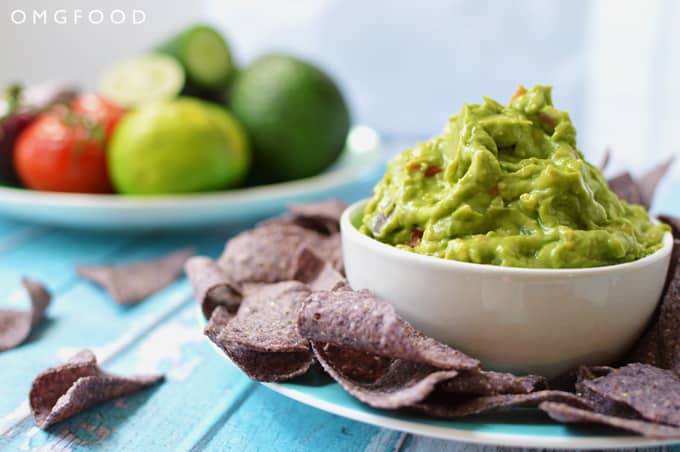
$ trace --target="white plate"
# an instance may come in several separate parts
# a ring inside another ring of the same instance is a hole
[[[378,135],[369,127],[357,126],[352,129],[348,137],[347,148],[336,164],[321,175],[295,181],[220,192],[184,195],[132,197],[128,196],[60,193],[45,192],[6,187],[0,187],[0,214],[22,220],[40,223],[72,227],[106,229],[144,229],[161,228],[168,229],[226,224],[239,221],[246,221],[270,215],[284,209],[289,202],[309,201],[337,195],[360,182],[375,178],[384,158]]]
[[[320,384],[302,381],[263,384],[276,392],[302,403],[330,413],[376,426],[429,437],[475,444],[528,448],[584,449],[607,449],[653,447],[664,445],[676,444],[680,440],[654,440],[628,434],[604,427],[592,426],[565,425],[552,421],[543,413],[535,409],[514,409],[509,411],[475,416],[454,421],[430,419],[421,416],[397,413],[372,409],[353,398],[336,383]]]
[[[427,418],[421,415],[374,409],[354,398],[329,377],[321,376],[314,371],[304,376],[287,382],[261,384],[286,397],[326,412],[375,426],[433,438],[484,445],[527,448],[570,449],[612,449],[657,447],[680,444],[680,440],[658,440],[645,438],[604,426],[590,425],[564,424],[552,420],[545,414],[537,409],[517,408],[501,412],[466,417],[458,420],[444,420]],[[201,310],[197,305],[196,317],[202,331],[206,324]],[[214,351],[225,360],[230,360],[218,346],[206,338]]]

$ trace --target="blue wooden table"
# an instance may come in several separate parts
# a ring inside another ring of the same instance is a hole
[[[23,275],[45,282],[53,296],[47,319],[24,345],[0,354],[0,450],[86,450],[97,448],[108,450],[256,450],[269,451],[338,450],[403,451],[480,449],[474,446],[425,438],[378,428],[325,413],[290,400],[250,380],[214,350],[202,333],[202,325],[188,281],[183,278],[140,304],[126,307],[115,305],[102,290],[77,277],[74,271],[75,264],[97,262],[124,262],[154,257],[186,245],[192,245],[202,254],[213,256],[220,254],[226,239],[249,225],[245,224],[199,231],[136,233],[125,234],[78,231],[26,224],[0,218],[0,307],[27,306],[20,280]],[[39,372],[64,360],[84,347],[93,350],[106,370],[123,374],[164,372],[167,378],[160,386],[97,407],[44,431],[37,428],[29,412],[27,397],[31,381]],[[358,187],[354,192],[344,194],[345,199],[365,195],[367,187]]]

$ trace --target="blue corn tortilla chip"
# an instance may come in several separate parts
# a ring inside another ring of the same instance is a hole
[[[261,222],[258,226],[278,224],[296,225],[326,235],[334,235],[339,233],[339,228],[340,218],[347,205],[343,201],[336,199],[329,199],[321,201],[299,204],[290,204],[288,207],[288,213]]]
[[[235,314],[242,300],[242,296],[233,283],[229,279],[227,273],[218,264],[208,257],[202,256],[194,256],[186,261],[185,266],[185,272],[192,285],[195,297],[201,308],[203,314],[206,319],[209,319],[212,313],[217,306],[224,306],[230,313]]]
[[[150,296],[168,286],[182,275],[185,261],[194,255],[194,250],[190,248],[184,248],[166,255],[160,258],[127,264],[107,265],[79,265],[76,270],[79,275],[105,288],[113,300],[118,304],[125,305],[136,303]]]
[[[598,168],[602,171],[604,172],[608,166],[610,162],[611,156],[611,151],[609,148],[605,148],[604,152],[603,153],[599,165],[598,163]]]
[[[453,397],[440,391],[433,394],[427,399],[410,407],[411,409],[437,418],[452,419],[517,407],[535,407],[546,401],[558,402],[590,410],[591,405],[587,401],[572,393],[553,390],[543,390],[526,394],[506,394],[486,396],[460,397]]]
[[[346,283],[345,278],[328,262],[319,257],[316,253],[305,247],[298,251],[294,270],[293,279],[304,283],[308,285],[312,291],[331,290],[339,285]]]
[[[633,363],[637,362],[651,365],[680,372],[680,327],[680,240],[675,240],[665,288],[655,315],[647,330],[634,346],[632,351],[624,359],[624,363]]]
[[[354,291],[344,286],[335,290],[314,292],[303,303],[298,321],[298,329],[301,335],[313,342],[328,343],[341,347],[346,347],[370,354],[426,364],[441,369],[475,369],[479,367],[479,361],[424,335],[398,316],[390,304],[366,290]]]
[[[577,388],[586,399],[592,399],[595,403],[595,410],[604,414],[615,415],[621,417],[640,417],[648,421],[680,427],[680,376],[674,372],[643,364],[634,363],[611,371],[605,375],[592,378],[584,378],[578,383]]]
[[[469,396],[485,396],[507,394],[525,394],[534,392],[538,390],[546,389],[546,382],[543,377],[535,375],[517,376],[511,373],[477,370],[461,371],[458,376],[443,383],[440,387],[441,390],[452,394],[459,394]]]
[[[608,180],[607,181],[609,188],[620,198],[631,204],[636,204],[643,205],[643,198],[638,185],[630,173],[626,172]]]
[[[680,438],[680,428],[634,419],[623,418],[594,412],[590,410],[576,407],[567,404],[546,401],[540,404],[538,408],[549,414],[550,417],[557,421],[564,423],[591,424],[598,424],[632,432],[651,438],[664,439]]]
[[[630,173],[626,172],[608,180],[609,188],[621,198],[632,204],[640,204],[648,210],[652,204],[655,192],[659,183],[668,171],[672,164],[674,159],[672,157],[664,162],[663,162],[636,179],[632,177]]]
[[[649,210],[652,204],[656,190],[660,182],[667,173],[674,161],[674,157],[670,157],[670,158],[654,167],[641,176],[636,180],[642,199],[642,205]]]
[[[295,261],[298,251],[305,247],[315,250],[316,254],[333,265],[340,265],[338,257],[340,245],[339,240],[333,236],[326,236],[305,228],[295,225],[273,223],[259,226],[255,229],[246,231],[229,240],[218,263],[223,268],[231,282],[240,290],[242,285],[249,283],[270,283],[291,280],[295,269]]]
[[[360,383],[367,383],[374,382],[387,372],[394,360],[389,358],[358,351],[344,347],[338,347],[331,344],[323,344],[319,343],[325,357],[325,361],[345,377]]]
[[[156,384],[163,380],[163,375],[153,375],[126,377],[109,374],[101,370],[98,366],[94,354],[88,350],[83,350],[73,357],[66,363],[56,367],[48,369],[36,377],[32,384],[29,395],[30,408],[36,423],[42,429],[71,417],[91,407],[118,397],[132,393]]]
[[[289,211],[298,224],[320,231],[324,232],[330,235],[339,233],[339,228],[340,218],[342,214],[347,207],[346,203],[337,199],[329,199],[319,202],[300,204],[290,204]]]
[[[671,226],[673,235],[675,239],[680,239],[680,217],[676,217],[668,215],[659,215],[658,219],[663,222]]]
[[[374,381],[366,382],[360,382],[341,372],[342,365],[330,360],[324,349],[324,344],[318,343],[313,343],[314,354],[324,370],[348,392],[361,401],[375,408],[392,410],[411,406],[425,399],[435,388],[438,383],[456,376],[458,372],[454,370],[442,370],[432,366],[398,359],[391,362],[382,375]]]
[[[51,295],[43,285],[36,281],[26,278],[22,278],[22,284],[30,296],[31,307],[30,311],[0,310],[0,352],[13,348],[21,344],[28,338],[35,327],[40,323],[51,300]]]
[[[309,342],[298,334],[296,327],[298,308],[310,292],[306,285],[297,281],[286,281],[272,284],[246,285],[243,289],[243,300],[236,315],[231,318],[231,314],[222,306],[214,310],[206,330],[206,335],[224,351],[226,355],[250,377],[260,381],[282,381],[306,373],[313,361]]]

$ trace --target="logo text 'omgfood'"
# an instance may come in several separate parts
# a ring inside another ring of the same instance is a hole
[[[46,25],[51,24],[64,25],[91,24],[93,25],[108,24],[118,25],[127,24],[139,25],[145,22],[147,16],[145,10],[135,9],[127,10],[119,9],[115,9],[108,11],[97,9],[83,10],[85,9],[58,9],[54,10],[40,9],[13,9],[10,14],[10,19],[13,24],[18,25]]]

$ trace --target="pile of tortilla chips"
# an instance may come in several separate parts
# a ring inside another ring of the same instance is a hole
[[[389,303],[366,290],[353,290],[344,279],[338,224],[344,205],[338,201],[330,200],[315,204],[293,206],[288,214],[267,221],[231,239],[217,262],[205,257],[195,257],[186,262],[186,271],[208,322],[206,334],[238,366],[251,378],[262,381],[284,381],[304,374],[317,364],[355,398],[375,408],[413,411],[440,418],[454,418],[511,407],[537,407],[558,421],[602,424],[657,438],[680,438],[680,243],[677,239],[667,285],[652,325],[620,367],[583,367],[559,380],[560,391],[540,376],[530,375],[523,376],[483,370],[478,360],[426,336],[400,317]],[[635,195],[634,202],[650,202],[653,191],[629,176],[616,179],[617,193]],[[655,185],[661,176],[645,177]]]

